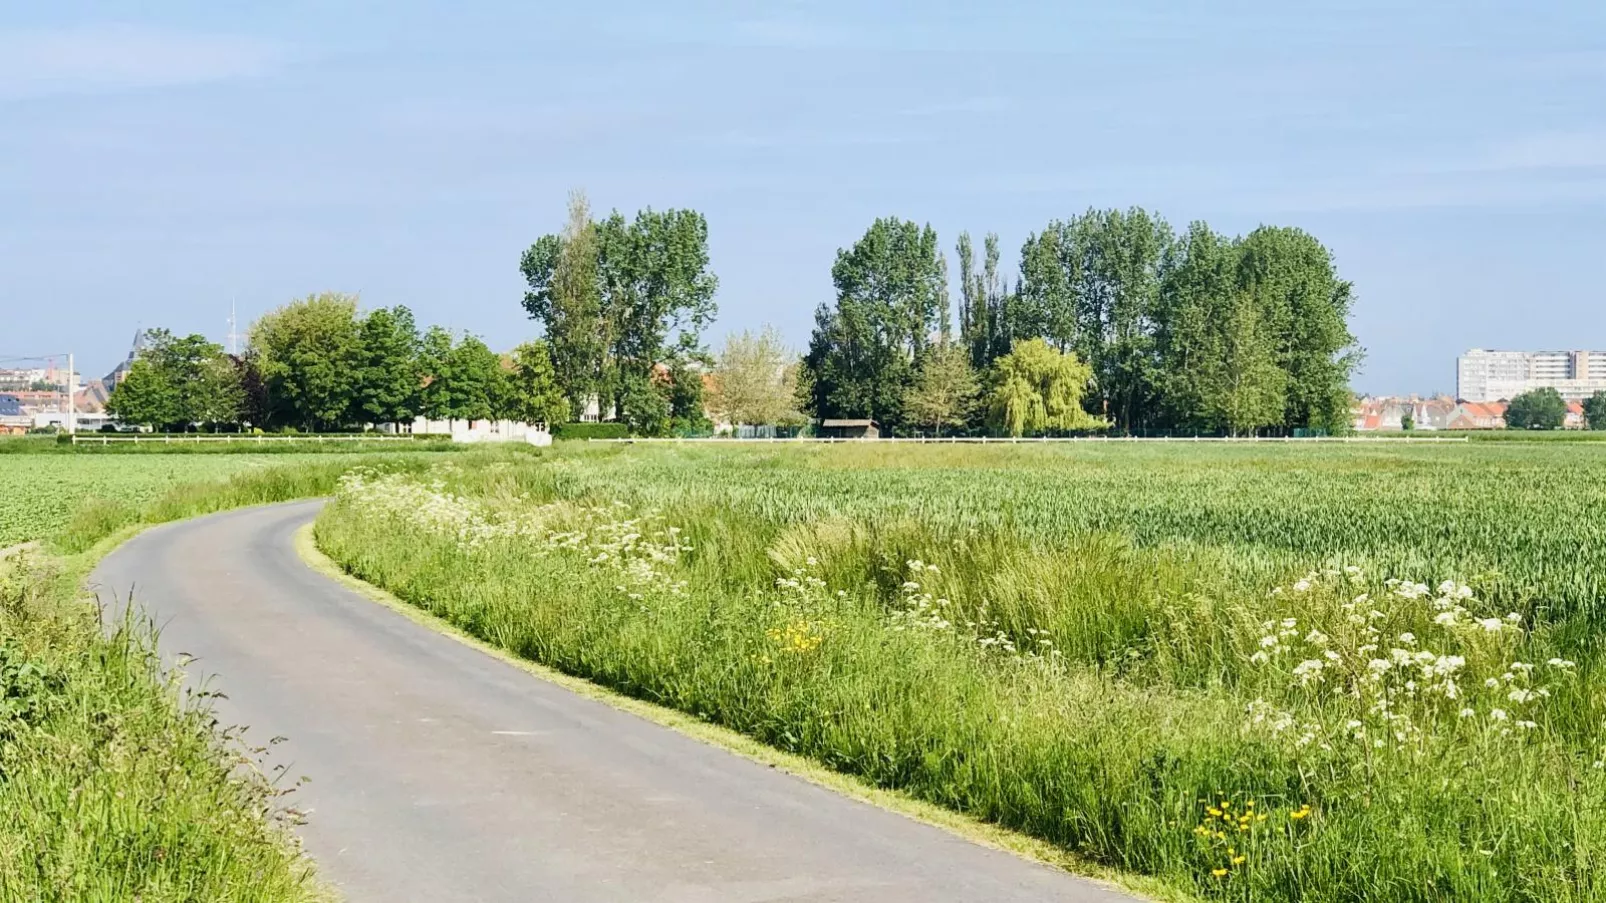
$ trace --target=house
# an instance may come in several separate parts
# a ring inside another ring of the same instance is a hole
[[[1507,407],[1506,402],[1471,402],[1463,401],[1458,404],[1447,428],[1455,430],[1480,429],[1503,429],[1505,425],[1504,415]]]
[[[1415,395],[1405,397],[1375,396],[1360,399],[1352,408],[1353,428],[1358,431],[1401,430],[1408,416],[1415,430],[1446,430],[1456,411],[1455,401],[1446,396],[1437,396],[1425,399]]]
[[[1564,423],[1564,429],[1586,429],[1588,424],[1583,405],[1577,401],[1568,401]]]
[[[825,419],[820,423],[819,436],[823,438],[870,439],[880,438],[880,425],[872,419]]]
[[[24,414],[18,399],[15,395],[7,394],[0,394],[0,434],[24,433],[33,425],[30,417]]]

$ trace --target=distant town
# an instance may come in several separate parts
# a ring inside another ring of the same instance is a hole
[[[1606,352],[1578,350],[1537,352],[1472,349],[1457,358],[1455,396],[1362,396],[1355,404],[1353,428],[1360,432],[1403,430],[1473,430],[1504,429],[1510,400],[1537,390],[1553,389],[1565,403],[1564,429],[1587,429],[1585,402],[1598,393],[1606,391]]]

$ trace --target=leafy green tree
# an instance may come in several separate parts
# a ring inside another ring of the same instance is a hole
[[[630,223],[617,210],[597,226],[599,252],[598,267],[606,319],[611,323],[610,363],[620,382],[651,380],[655,367],[679,355],[697,353],[701,334],[717,312],[713,297],[719,281],[709,269],[708,232],[705,218],[694,210],[640,211]]]
[[[542,322],[556,379],[570,406],[571,420],[582,416],[589,402],[602,394],[606,357],[612,341],[611,319],[605,315],[599,271],[599,249],[598,230],[592,219],[588,200],[582,191],[570,193],[567,222],[561,234],[541,236],[523,255],[521,267],[529,288],[522,303],[532,318]]]
[[[1530,390],[1510,399],[1504,418],[1508,429],[1539,430],[1555,430],[1563,428],[1567,412],[1566,402],[1556,389],[1549,387]]]
[[[410,423],[419,411],[421,380],[419,360],[420,340],[412,313],[406,306],[373,309],[361,319],[358,330],[356,385],[354,399],[356,405],[350,416],[353,422],[383,423]]]
[[[201,361],[196,374],[196,393],[193,397],[191,411],[195,423],[208,424],[215,428],[225,425],[233,426],[242,422],[246,408],[247,398],[239,367],[235,359],[223,353],[221,346],[213,345],[217,353],[208,355]]]
[[[219,346],[200,335],[176,336],[164,328],[147,331],[145,345],[126,379],[115,388],[107,404],[108,412],[125,422],[183,432],[198,424],[238,423],[244,402],[243,391],[234,365]]]
[[[677,352],[672,357],[667,369],[666,397],[669,403],[671,427],[677,434],[706,434],[712,425],[707,415],[704,383],[707,361],[704,356],[692,357]]]
[[[1112,411],[1120,428],[1131,430],[1148,424],[1154,412],[1158,371],[1153,327],[1158,305],[1165,263],[1174,239],[1167,223],[1139,207],[1128,210],[1091,210],[1067,222],[1051,222],[1042,234],[1030,237],[1022,250],[1021,326],[1063,350],[1074,350],[1093,367],[1096,387],[1103,405]]]
[[[1062,432],[1103,428],[1105,422],[1088,414],[1082,407],[1082,395],[1092,377],[1092,370],[1072,352],[1061,352],[1040,338],[1017,343],[1012,351],[995,361],[987,404],[989,425],[1016,438],[1029,433]]]
[[[797,407],[799,367],[796,357],[773,326],[757,334],[748,331],[728,336],[719,356],[713,373],[712,406],[731,426],[797,423],[802,419]]]
[[[632,222],[616,211],[602,222],[592,222],[583,194],[571,197],[569,222],[562,235],[541,237],[525,254],[521,266],[529,286],[524,305],[533,318],[543,321],[555,368],[577,417],[592,398],[611,399],[621,411],[627,383],[650,380],[655,368],[676,356],[697,353],[701,334],[716,313],[713,297],[719,283],[709,267],[707,223],[701,214],[691,210],[640,211]]]
[[[1587,424],[1590,430],[1606,430],[1606,391],[1598,391],[1583,402],[1583,406]]]
[[[666,386],[661,386],[650,377],[626,376],[619,397],[619,417],[630,429],[633,434],[646,437],[657,437],[667,435],[671,427],[671,409]]]
[[[946,343],[933,348],[923,362],[914,382],[906,391],[903,408],[908,421],[931,429],[940,436],[943,428],[962,428],[968,423],[980,390],[978,379],[970,361],[968,348]]]
[[[146,358],[139,358],[132,363],[127,373],[108,398],[105,405],[106,412],[124,424],[136,425],[157,429],[180,420],[177,387]]]
[[[1253,298],[1267,328],[1275,337],[1278,364],[1287,376],[1284,424],[1289,429],[1306,427],[1340,433],[1349,426],[1349,379],[1363,355],[1347,323],[1353,300],[1352,285],[1338,277],[1330,251],[1309,234],[1293,228],[1261,227],[1238,242],[1238,289]]]
[[[1415,421],[1413,415],[1409,412],[1404,412],[1401,417],[1401,427],[1402,431],[1410,432],[1415,430]]]
[[[1278,342],[1255,298],[1237,286],[1238,252],[1236,243],[1215,233],[1203,223],[1193,223],[1176,248],[1161,291],[1155,336],[1158,361],[1156,386],[1172,427],[1242,435],[1282,423],[1285,409],[1286,375],[1278,364]]]
[[[513,419],[534,423],[545,423],[552,425],[568,422],[571,410],[558,381],[550,356],[548,343],[543,339],[522,344],[513,350],[512,357],[513,367],[508,379],[509,411]]]
[[[436,399],[444,419],[469,421],[497,419],[506,411],[509,394],[501,358],[477,337],[467,334],[446,353],[432,383],[436,388]]]
[[[839,250],[832,273],[837,295],[835,307],[823,305],[816,312],[816,325],[807,359],[815,387],[812,408],[820,417],[871,417],[891,427],[902,424],[902,399],[926,353],[944,295],[936,234],[929,226],[888,218],[878,219],[851,249]]]
[[[455,419],[449,384],[445,379],[452,364],[454,343],[451,333],[443,327],[431,326],[424,334],[420,343],[419,364],[421,379],[419,406],[421,415],[432,420]]]
[[[249,344],[269,397],[271,419],[277,423],[298,425],[308,430],[338,428],[350,422],[358,387],[360,334],[355,296],[324,292],[291,303],[261,317],[251,326]]]

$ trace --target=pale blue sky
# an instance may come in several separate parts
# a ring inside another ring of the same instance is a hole
[[[1197,217],[1234,232],[1265,222],[1301,226],[1328,243],[1358,294],[1354,327],[1369,355],[1356,386],[1365,391],[1453,390],[1453,357],[1466,347],[1606,347],[1606,297],[1597,268],[1606,251],[1606,3],[1567,0],[1530,3],[1465,0],[1010,2],[647,2],[577,3],[282,0],[274,4],[52,1],[0,9],[0,355],[71,349],[97,374],[123,355],[136,324],[223,335],[231,295],[245,319],[311,290],[360,291],[367,304],[407,303],[420,315],[508,346],[537,332],[520,307],[519,252],[561,222],[566,189],[584,186],[599,209],[688,206],[708,214],[721,315],[711,335],[772,322],[801,348],[817,302],[831,297],[830,261],[879,214],[931,221],[949,249],[960,230],[1000,232],[1010,268],[1027,233],[1090,206],[1146,205],[1180,226]]]

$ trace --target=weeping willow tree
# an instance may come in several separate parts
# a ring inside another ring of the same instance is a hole
[[[1060,432],[1104,428],[1107,421],[1089,415],[1082,407],[1082,396],[1092,376],[1092,369],[1071,352],[1060,352],[1040,338],[1018,343],[1010,353],[997,359],[993,369],[992,388],[988,396],[988,421],[993,429],[1018,437],[1029,433]]]

